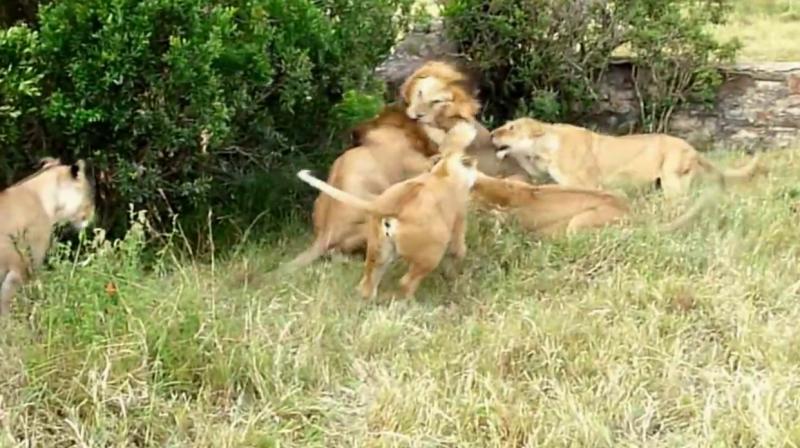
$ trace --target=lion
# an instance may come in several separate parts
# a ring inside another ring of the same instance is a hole
[[[565,187],[558,185],[534,185],[510,178],[500,179],[480,174],[472,191],[472,196],[483,210],[493,210],[505,213],[515,218],[524,229],[540,236],[550,237],[560,234],[572,235],[581,231],[619,224],[631,220],[631,206],[626,198],[608,191]],[[708,205],[706,201],[714,198],[707,195],[678,217],[669,222],[658,226],[660,232],[672,232],[684,227]],[[635,222],[639,217],[633,217]]]
[[[665,134],[635,134],[624,136],[611,136],[597,133],[581,127],[564,124],[550,124],[530,118],[520,118],[507,123],[492,132],[491,137],[499,159],[514,158],[528,173],[545,172],[557,183],[565,187],[596,189],[607,189],[624,184],[640,187],[647,185],[660,185],[666,199],[673,200],[688,193],[696,179],[710,179],[714,188],[705,192],[690,208],[664,229],[670,231],[683,227],[714,202],[728,183],[748,181],[758,173],[767,171],[759,163],[761,158],[757,154],[750,163],[741,168],[721,170],[698,152],[685,140]]]
[[[95,211],[93,188],[87,176],[83,159],[71,165],[62,164],[58,159],[48,158],[42,160],[41,168],[35,173],[0,192],[0,288],[0,315],[8,315],[12,300],[17,290],[42,263],[51,243],[54,227],[59,224],[69,222],[78,230],[88,227],[93,219]]]
[[[473,92],[476,90],[469,76],[454,65],[443,61],[431,61],[424,64],[412,73],[403,83],[400,88],[400,95],[406,106],[406,114],[410,118],[418,121],[430,139],[437,143],[441,142],[445,133],[456,124],[463,121],[470,122],[477,129],[478,135],[466,151],[467,154],[477,159],[478,169],[486,175],[497,177],[508,177],[512,176],[529,181],[531,176],[513,159],[498,160],[491,142],[490,132],[475,119],[481,107]]]
[[[392,185],[427,171],[433,166],[429,157],[438,153],[437,145],[433,143],[414,121],[407,117],[400,106],[387,106],[377,117],[357,127],[352,134],[355,146],[347,150],[334,161],[327,180],[328,184],[363,199],[375,198]],[[310,247],[284,266],[285,271],[293,271],[309,264],[330,251],[337,250],[344,253],[351,253],[361,250],[366,246],[368,217],[364,210],[336,200],[323,192],[315,200],[313,210],[313,225],[315,238]]]
[[[721,170],[698,152],[685,140],[665,134],[635,134],[624,136],[611,136],[598,133],[576,126],[564,124],[550,124],[530,118],[521,118],[509,122],[491,132],[491,140],[497,150],[497,157],[501,159],[513,158],[529,173],[546,172],[558,184],[569,187],[594,189],[609,188],[625,183],[639,186],[660,184],[666,198],[674,198],[687,193],[694,180],[699,177],[711,178],[719,187],[729,182],[749,180],[761,169],[758,155],[747,165],[741,168]]]
[[[476,136],[477,130],[468,123],[461,123],[450,130],[440,146],[442,157],[430,171],[390,187],[375,199],[364,199],[334,187],[314,177],[306,170],[297,173],[300,179],[336,199],[369,214],[367,253],[364,273],[359,285],[360,294],[366,299],[374,299],[377,295],[379,285],[384,274],[391,263],[398,255],[409,263],[408,271],[400,281],[402,294],[408,299],[412,299],[422,280],[439,265],[446,252],[450,252],[458,261],[465,257],[467,249],[465,240],[467,209],[470,191],[478,175],[477,163],[475,159],[464,154],[464,150]]]
[[[630,208],[627,200],[611,193],[595,190],[568,188],[556,185],[535,185],[512,179],[500,179],[484,175],[479,175],[472,192],[473,197],[482,205],[488,205],[493,209],[505,212],[516,218],[523,228],[540,236],[551,236],[564,233],[570,235],[582,230],[601,227],[622,222],[629,214]]]

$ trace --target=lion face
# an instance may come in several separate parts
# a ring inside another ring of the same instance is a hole
[[[474,120],[480,108],[479,104],[469,91],[466,77],[448,66],[440,63],[430,63],[419,69],[406,80],[401,89],[401,96],[406,105],[406,113],[408,117],[430,126],[442,129],[449,129],[449,124],[459,119]]]
[[[491,140],[497,151],[498,158],[502,159],[508,156],[512,156],[529,175],[534,175],[538,173],[547,171],[550,160],[550,152],[540,143],[546,135],[544,125],[540,122],[526,117],[511,121],[491,132]]]
[[[405,99],[407,105],[406,110],[408,117],[426,124],[433,125],[439,117],[448,116],[452,112],[454,97],[453,92],[448,89],[446,84],[437,78],[427,77],[422,79],[418,79],[409,89],[408,95]]]
[[[59,171],[57,179],[58,185],[56,192],[56,219],[61,222],[70,222],[75,228],[80,230],[89,226],[94,218],[95,208],[93,189],[85,171],[85,164],[82,160],[72,165],[62,165],[55,168]]]

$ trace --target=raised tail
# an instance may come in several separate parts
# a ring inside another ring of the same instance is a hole
[[[765,171],[764,167],[760,165],[760,154],[756,154],[748,164],[742,167],[722,170],[722,173],[726,180],[730,182],[745,181],[749,180],[755,176],[759,172]]]
[[[697,161],[700,166],[706,173],[715,177],[722,183],[735,183],[747,181],[753,177],[759,172],[767,171],[764,167],[760,165],[760,155],[756,154],[753,158],[747,165],[738,168],[720,169],[714,163],[699,154]]]
[[[330,196],[334,199],[345,204],[379,215],[384,214],[370,201],[365,200],[354,195],[338,189],[323,181],[311,175],[309,170],[302,170],[297,173],[298,178],[299,178],[313,187]]]
[[[703,168],[706,174],[712,176],[716,181],[709,191],[708,190],[683,214],[662,228],[666,232],[673,231],[684,227],[696,218],[705,209],[716,202],[728,183],[741,182],[751,179],[757,173],[766,169],[760,165],[760,155],[756,154],[748,164],[739,168],[721,170],[706,158],[701,156],[697,160],[699,165]]]

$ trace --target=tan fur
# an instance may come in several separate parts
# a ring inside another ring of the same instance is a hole
[[[86,176],[84,164],[81,160],[74,165],[63,165],[56,159],[43,159],[42,167],[38,172],[0,192],[0,314],[7,314],[16,291],[42,263],[50,244],[54,226],[64,222],[70,222],[77,228],[87,227],[94,215],[94,204],[92,188]]]
[[[357,127],[352,134],[356,146],[346,151],[336,159],[330,170],[327,183],[362,199],[371,199],[379,195],[392,185],[429,170],[432,164],[427,157],[438,152],[437,146],[428,139],[417,123],[407,117],[401,107],[389,106],[384,109],[379,116]],[[367,243],[368,216],[364,210],[335,200],[322,192],[315,201],[313,212],[314,241],[310,247],[285,266],[284,270],[294,270],[307,265],[328,252],[334,250],[349,253],[362,249]]]
[[[423,65],[410,75],[401,86],[400,93],[406,105],[406,114],[421,123],[429,138],[440,143],[445,133],[456,124],[463,121],[471,122],[478,131],[477,137],[467,149],[465,153],[477,159],[478,169],[485,174],[497,177],[517,176],[530,180],[529,174],[513,159],[497,160],[489,131],[475,120],[481,105],[475,98],[469,77],[451,64],[439,61],[432,61]]]
[[[478,204],[505,212],[516,218],[524,229],[543,236],[549,236],[565,232],[569,234],[585,229],[605,226],[622,221],[629,214],[629,206],[625,199],[604,191],[560,187],[556,185],[542,185],[536,186],[510,179],[499,179],[488,176],[480,175],[474,187],[472,194]]]
[[[700,175],[724,182],[750,179],[759,169],[758,156],[744,168],[721,171],[700,154],[685,140],[664,134],[638,134],[623,136],[612,136],[600,134],[581,127],[563,124],[550,124],[528,118],[522,118],[507,123],[492,132],[492,142],[497,149],[516,159],[530,174],[543,169],[558,183],[565,186],[581,188],[608,188],[625,183],[653,185],[660,179],[665,196],[674,197],[686,193],[694,179]]]
[[[639,186],[654,185],[658,180],[666,197],[675,198],[687,193],[696,178],[710,178],[717,190],[704,195],[690,210],[674,223],[680,227],[699,213],[728,182],[743,181],[751,178],[762,169],[757,155],[745,168],[721,170],[700,154],[686,140],[663,134],[638,134],[618,137],[600,134],[581,127],[563,124],[550,124],[529,118],[521,118],[507,123],[492,132],[492,141],[497,150],[499,158],[514,158],[530,174],[543,171],[548,173],[558,184],[569,187],[593,189],[610,188],[624,184]]]
[[[375,199],[364,199],[338,189],[302,171],[298,175],[303,181],[341,201],[369,213],[367,253],[365,268],[359,288],[363,298],[374,298],[383,275],[397,254],[409,263],[409,270],[400,281],[403,294],[408,298],[413,296],[423,278],[435,269],[448,251],[461,260],[466,254],[465,238],[467,205],[470,190],[478,174],[474,159],[464,156],[463,150],[475,136],[475,130],[468,125],[453,127],[441,146],[444,154],[431,171],[392,186]]]
[[[559,234],[573,234],[579,231],[622,223],[632,217],[629,202],[623,197],[605,191],[565,187],[558,185],[531,185],[526,182],[510,179],[500,179],[480,174],[471,193],[474,201],[482,209],[502,212],[514,217],[525,229],[541,236],[551,236]],[[662,232],[669,232],[682,228],[698,213],[696,209],[705,207],[712,196],[706,195],[689,210],[674,220],[659,227]]]

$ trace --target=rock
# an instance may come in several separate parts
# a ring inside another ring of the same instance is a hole
[[[800,140],[800,63],[778,63],[737,64],[719,67],[725,81],[718,90],[715,105],[688,104],[672,112],[669,133],[685,138],[695,145],[708,145],[723,147],[769,148],[790,146]],[[633,68],[631,61],[619,60],[611,64],[597,86],[598,100],[580,124],[600,131],[618,134],[630,133],[640,118],[639,103],[632,78]],[[443,57],[458,58],[456,46],[446,40],[443,34],[441,22],[436,21],[429,28],[411,32],[400,42],[394,52],[377,70],[377,74],[389,84],[395,90],[409,74],[426,60]],[[646,70],[639,70],[642,79],[646,79]]]

